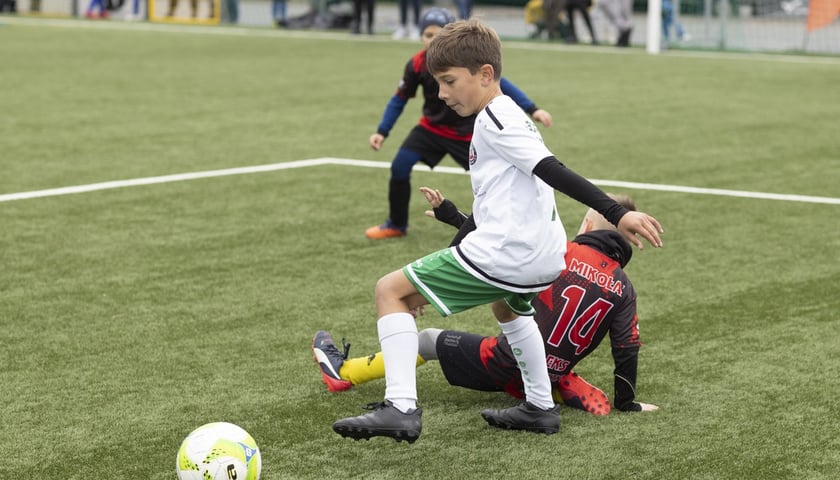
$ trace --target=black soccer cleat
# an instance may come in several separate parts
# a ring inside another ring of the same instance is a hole
[[[367,439],[377,436],[383,436],[392,438],[398,442],[405,440],[410,444],[414,443],[420,436],[422,428],[422,408],[417,408],[407,413],[400,412],[389,400],[382,402],[375,402],[363,407],[372,412],[355,417],[347,418],[337,421],[333,425],[333,430],[343,437],[353,438],[354,440]]]
[[[552,408],[548,410],[544,410],[537,407],[528,402],[523,402],[522,404],[506,409],[486,409],[481,411],[482,417],[492,426],[505,429],[518,430],[523,430],[536,433],[553,434],[559,431],[560,425],[559,410],[560,406],[556,405]]]

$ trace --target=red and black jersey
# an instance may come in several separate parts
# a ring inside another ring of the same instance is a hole
[[[423,127],[443,137],[463,141],[470,141],[472,136],[475,115],[463,118],[438,98],[439,88],[438,83],[429,72],[426,66],[426,49],[418,52],[407,62],[402,79],[395,94],[405,100],[415,97],[418,87],[422,86],[424,101],[421,118],[419,124]]]
[[[629,245],[618,232],[602,230],[580,235],[570,242],[565,256],[567,267],[549,289],[542,292],[532,303],[536,311],[535,318],[545,343],[547,365],[552,382],[567,374],[599,345],[609,333],[615,365],[615,406],[622,411],[634,409],[635,388],[638,353],[640,345],[635,290],[622,268],[633,254]],[[485,338],[480,347],[481,360],[490,375],[503,385],[503,389],[513,396],[522,396],[521,376],[511,374],[511,369],[516,363],[506,337],[502,335]]]

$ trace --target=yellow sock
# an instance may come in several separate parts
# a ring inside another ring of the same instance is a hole
[[[345,360],[339,372],[342,379],[348,380],[354,385],[385,377],[385,369],[381,351],[367,357],[358,357]],[[422,365],[426,361],[418,355],[417,358],[417,366]]]

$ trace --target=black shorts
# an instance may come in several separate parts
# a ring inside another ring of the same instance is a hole
[[[438,165],[444,156],[448,154],[465,170],[469,170],[469,148],[470,142],[450,139],[433,133],[421,126],[417,125],[410,132],[400,147],[421,154],[422,158],[421,161],[432,168]]]
[[[497,337],[488,337],[466,332],[443,330],[437,338],[436,349],[440,366],[447,380],[452,385],[482,391],[503,391],[517,398],[522,398],[523,394],[521,375],[513,359],[498,348]]]

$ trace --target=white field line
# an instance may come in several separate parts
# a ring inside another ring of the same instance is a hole
[[[390,163],[373,161],[326,157],[322,158],[281,163],[150,177],[113,181],[82,185],[0,195],[0,203],[4,202],[98,191],[103,190],[139,186],[235,175],[257,173],[326,165],[338,165],[368,168],[390,168]],[[601,186],[695,194],[701,194],[783,201],[840,205],[840,198],[768,193],[671,185],[616,181],[612,180],[590,179],[595,184]],[[429,172],[466,175],[464,170],[454,167],[439,166],[432,170],[424,165],[415,165],[414,170]]]
[[[314,159],[291,162],[245,167],[177,174],[113,181],[83,185],[24,192],[0,195],[0,202],[55,196],[137,186],[158,184],[207,178],[273,171],[294,168],[306,167],[331,163],[329,159]]]

